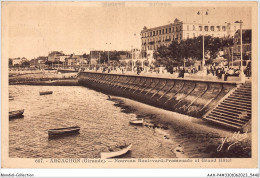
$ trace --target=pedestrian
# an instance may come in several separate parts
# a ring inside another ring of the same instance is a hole
[[[224,81],[227,81],[228,76],[228,72],[226,70],[224,73]]]
[[[171,74],[173,74],[173,68],[172,64],[169,68],[170,75]]]

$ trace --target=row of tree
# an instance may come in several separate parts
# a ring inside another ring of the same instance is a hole
[[[202,60],[203,56],[202,51],[203,49],[202,36],[198,36],[200,37],[197,37],[180,41],[173,41],[168,47],[166,46],[162,46],[157,49],[158,50],[154,52],[154,56],[156,60],[157,65],[162,65],[167,66],[177,64],[183,64],[184,61],[189,61]],[[224,47],[228,47],[233,45],[233,39],[231,38],[215,38],[210,36],[206,36],[204,37],[205,55],[206,63],[211,63],[213,58],[214,59],[218,56],[220,51],[224,51],[223,50]]]

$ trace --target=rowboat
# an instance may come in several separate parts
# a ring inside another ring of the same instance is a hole
[[[102,152],[101,155],[101,159],[106,159],[120,156],[125,154],[131,149],[132,145],[131,143],[130,145],[126,147],[119,151],[111,152]]]
[[[135,125],[143,125],[143,119],[137,119],[133,120],[130,120],[129,123]]]
[[[46,91],[42,92],[38,92],[41,94],[39,95],[45,95],[52,94],[54,92],[52,91]]]
[[[22,110],[10,111],[9,114],[9,118],[13,118],[20,117],[23,115],[24,111],[24,109]]]
[[[74,127],[59,128],[55,129],[50,129],[48,130],[48,134],[50,137],[53,136],[67,135],[74,134],[78,133],[80,131],[80,127],[76,126],[72,126]]]
[[[14,100],[14,98],[10,97],[9,96],[9,100]]]

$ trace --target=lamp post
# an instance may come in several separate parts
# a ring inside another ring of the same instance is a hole
[[[232,69],[233,67],[233,47],[231,47],[231,53],[232,65]]]
[[[132,65],[132,73],[133,71],[134,67],[133,64],[134,66],[133,57],[133,46],[131,44],[131,53]]]
[[[241,19],[240,21],[236,21],[235,23],[239,23],[240,25],[240,51],[241,63],[240,72],[241,82],[245,82],[245,76],[243,70],[243,60],[242,47],[243,43],[242,45],[242,23],[243,23]]]
[[[204,13],[206,14],[204,14],[203,9],[202,9],[201,13],[199,10],[197,14],[197,15],[201,15],[202,16],[202,44],[203,42],[202,46],[203,44],[203,49],[202,54],[203,52],[202,66],[202,70],[204,70],[205,62],[205,51],[204,47],[205,49],[204,38],[204,24],[203,23],[204,23],[203,19],[204,15],[206,15],[208,15],[208,10]]]
[[[108,45],[108,63],[107,61],[108,65],[109,65],[109,50],[110,50]],[[112,44],[109,42],[108,42],[105,44],[110,45]]]
[[[89,64],[89,68],[91,64],[91,59],[92,59],[92,53],[94,51],[94,48],[90,48],[90,64]],[[93,50],[93,51],[92,50]]]
[[[132,73],[133,71],[134,66],[133,55],[133,51],[134,49],[132,44],[131,46],[131,51],[132,55],[131,53],[132,57]],[[136,43],[136,36],[137,38],[136,33],[134,33],[133,37],[134,35],[134,40]]]

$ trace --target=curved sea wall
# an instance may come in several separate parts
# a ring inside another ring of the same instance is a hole
[[[191,116],[200,118],[207,112],[215,107],[221,99],[238,85],[234,82],[221,82],[196,80],[180,79],[160,78],[141,76],[137,76],[114,74],[101,73],[81,72],[78,77],[79,84],[105,93],[118,96],[125,97],[168,110]]]

